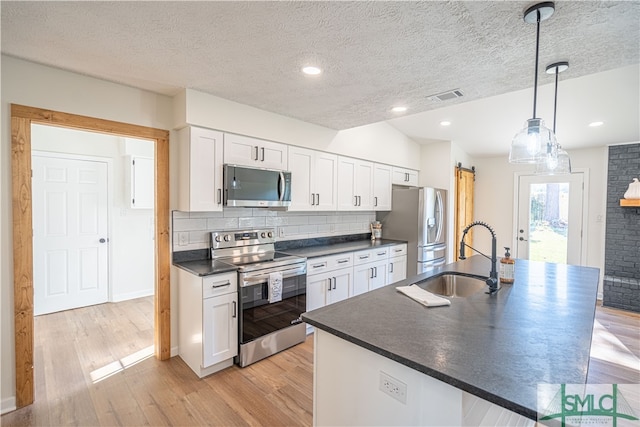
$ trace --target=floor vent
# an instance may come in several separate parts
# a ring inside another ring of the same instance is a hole
[[[427,97],[428,100],[437,102],[446,101],[458,98],[464,96],[461,90],[459,89],[452,89],[454,90],[447,91],[442,93],[431,95]]]

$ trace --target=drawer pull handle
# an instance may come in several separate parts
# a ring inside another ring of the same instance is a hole
[[[345,260],[340,260],[336,262],[339,264],[349,262],[349,259],[343,259]]]
[[[314,268],[319,268],[324,267],[327,265],[324,263],[320,264],[318,264],[311,266]]]
[[[236,305],[237,307],[236,301],[233,301],[233,311],[232,318],[235,318],[237,315],[237,310]]]
[[[382,253],[377,253],[378,256],[386,255],[386,252],[380,252]]]
[[[369,255],[363,255],[359,256],[359,259],[365,259],[369,258]]]
[[[212,285],[212,288],[219,288],[229,286],[232,284],[229,281],[225,283],[220,285]]]

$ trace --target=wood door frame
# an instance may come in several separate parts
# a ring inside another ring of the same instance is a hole
[[[170,266],[169,205],[169,131],[50,110],[11,104],[11,137],[13,258],[15,362],[16,376],[16,407],[21,408],[34,402],[34,371],[33,269],[32,191],[31,174],[31,124],[34,123],[123,136],[153,140],[155,144],[155,247],[154,342],[156,359],[163,360],[170,359]]]

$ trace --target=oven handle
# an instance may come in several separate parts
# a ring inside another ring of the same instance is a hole
[[[268,282],[269,278],[269,274],[272,272],[281,272],[283,279],[297,276],[301,276],[306,274],[306,263],[301,266],[289,269],[281,269],[278,267],[270,269],[258,274],[246,273],[241,273],[240,278],[241,283],[241,287],[251,286],[252,285],[261,283]]]

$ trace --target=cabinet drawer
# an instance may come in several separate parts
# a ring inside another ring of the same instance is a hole
[[[307,275],[310,276],[328,271],[330,271],[341,268],[351,267],[353,264],[353,253],[345,253],[343,254],[335,255],[331,256],[314,258],[307,261]]]
[[[203,298],[207,298],[237,291],[237,275],[234,271],[234,273],[223,274],[207,276],[202,279],[203,288],[202,291]]]
[[[364,251],[354,252],[354,265],[358,265],[383,260],[387,260],[389,256],[390,251],[390,247],[380,247],[382,248],[372,249]]]
[[[407,245],[405,244],[401,244],[390,247],[389,252],[389,256],[392,257],[400,256],[408,254],[407,253]]]

